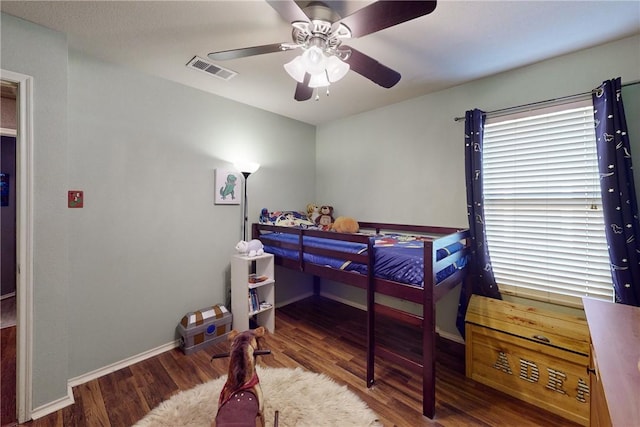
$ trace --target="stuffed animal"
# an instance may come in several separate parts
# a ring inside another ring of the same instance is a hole
[[[261,241],[256,239],[254,239],[250,241],[243,241],[238,242],[235,248],[240,254],[245,254],[250,257],[253,257],[264,254],[264,249],[263,245]]]
[[[306,205],[308,206],[306,208],[308,220],[314,223],[315,223],[316,219],[320,215],[319,211],[319,207],[316,205],[311,203]]]
[[[269,221],[269,212],[267,208],[263,208],[261,211],[259,218],[259,222],[262,224],[267,224]]]
[[[336,218],[331,228],[332,231],[343,233],[357,233],[359,230],[359,224],[355,219],[350,217],[341,216]]]
[[[331,229],[331,225],[334,221],[333,215],[333,206],[324,205],[319,208],[319,215],[315,221],[316,225],[321,229],[327,231]]]

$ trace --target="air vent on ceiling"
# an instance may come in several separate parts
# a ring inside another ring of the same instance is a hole
[[[197,56],[195,56],[187,63],[187,67],[195,69],[201,71],[219,78],[225,80],[229,80],[238,74],[238,73],[228,69],[223,68],[208,61]]]

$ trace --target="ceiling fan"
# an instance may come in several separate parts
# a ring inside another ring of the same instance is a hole
[[[399,82],[401,75],[396,71],[384,65],[367,55],[349,46],[342,44],[343,40],[367,35],[431,13],[436,7],[436,0],[430,1],[377,1],[366,6],[343,18],[336,12],[345,1],[327,1],[297,2],[293,0],[266,0],[292,27],[292,41],[209,53],[208,57],[213,61],[234,59],[251,56],[291,50],[300,48],[304,52],[283,66],[286,71],[297,83],[294,99],[301,101],[310,99],[315,88],[327,87],[345,76],[350,69],[384,88],[390,88]],[[298,3],[306,5],[301,8]]]

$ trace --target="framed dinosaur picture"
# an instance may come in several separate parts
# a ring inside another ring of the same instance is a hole
[[[223,169],[215,169],[214,203],[218,204],[239,205],[242,197],[241,190],[241,180],[240,173]]]

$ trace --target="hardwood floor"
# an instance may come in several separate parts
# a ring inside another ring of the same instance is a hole
[[[421,382],[419,373],[410,371],[379,360],[376,364],[376,384],[369,390],[365,384],[365,312],[319,297],[313,297],[276,310],[276,334],[267,334],[262,347],[272,349],[272,354],[258,359],[261,365],[275,367],[302,367],[311,371],[324,373],[339,383],[346,385],[374,410],[386,426],[576,426],[570,422],[468,379],[464,376],[464,350],[461,345],[444,340],[439,345],[437,358],[436,417],[432,421],[421,415]],[[224,359],[209,360],[211,354],[228,351],[228,344],[222,342],[188,356],[175,349],[74,388],[75,404],[26,425],[35,427],[48,426],[80,427],[89,426],[130,426],[161,402],[179,391],[188,389],[226,373],[228,362]],[[419,334],[417,330],[386,322],[378,322],[379,340],[392,341],[417,357],[420,351]]]
[[[0,329],[0,357],[1,361],[0,366],[0,426],[15,426],[17,409],[16,404],[16,326],[11,326]]]

